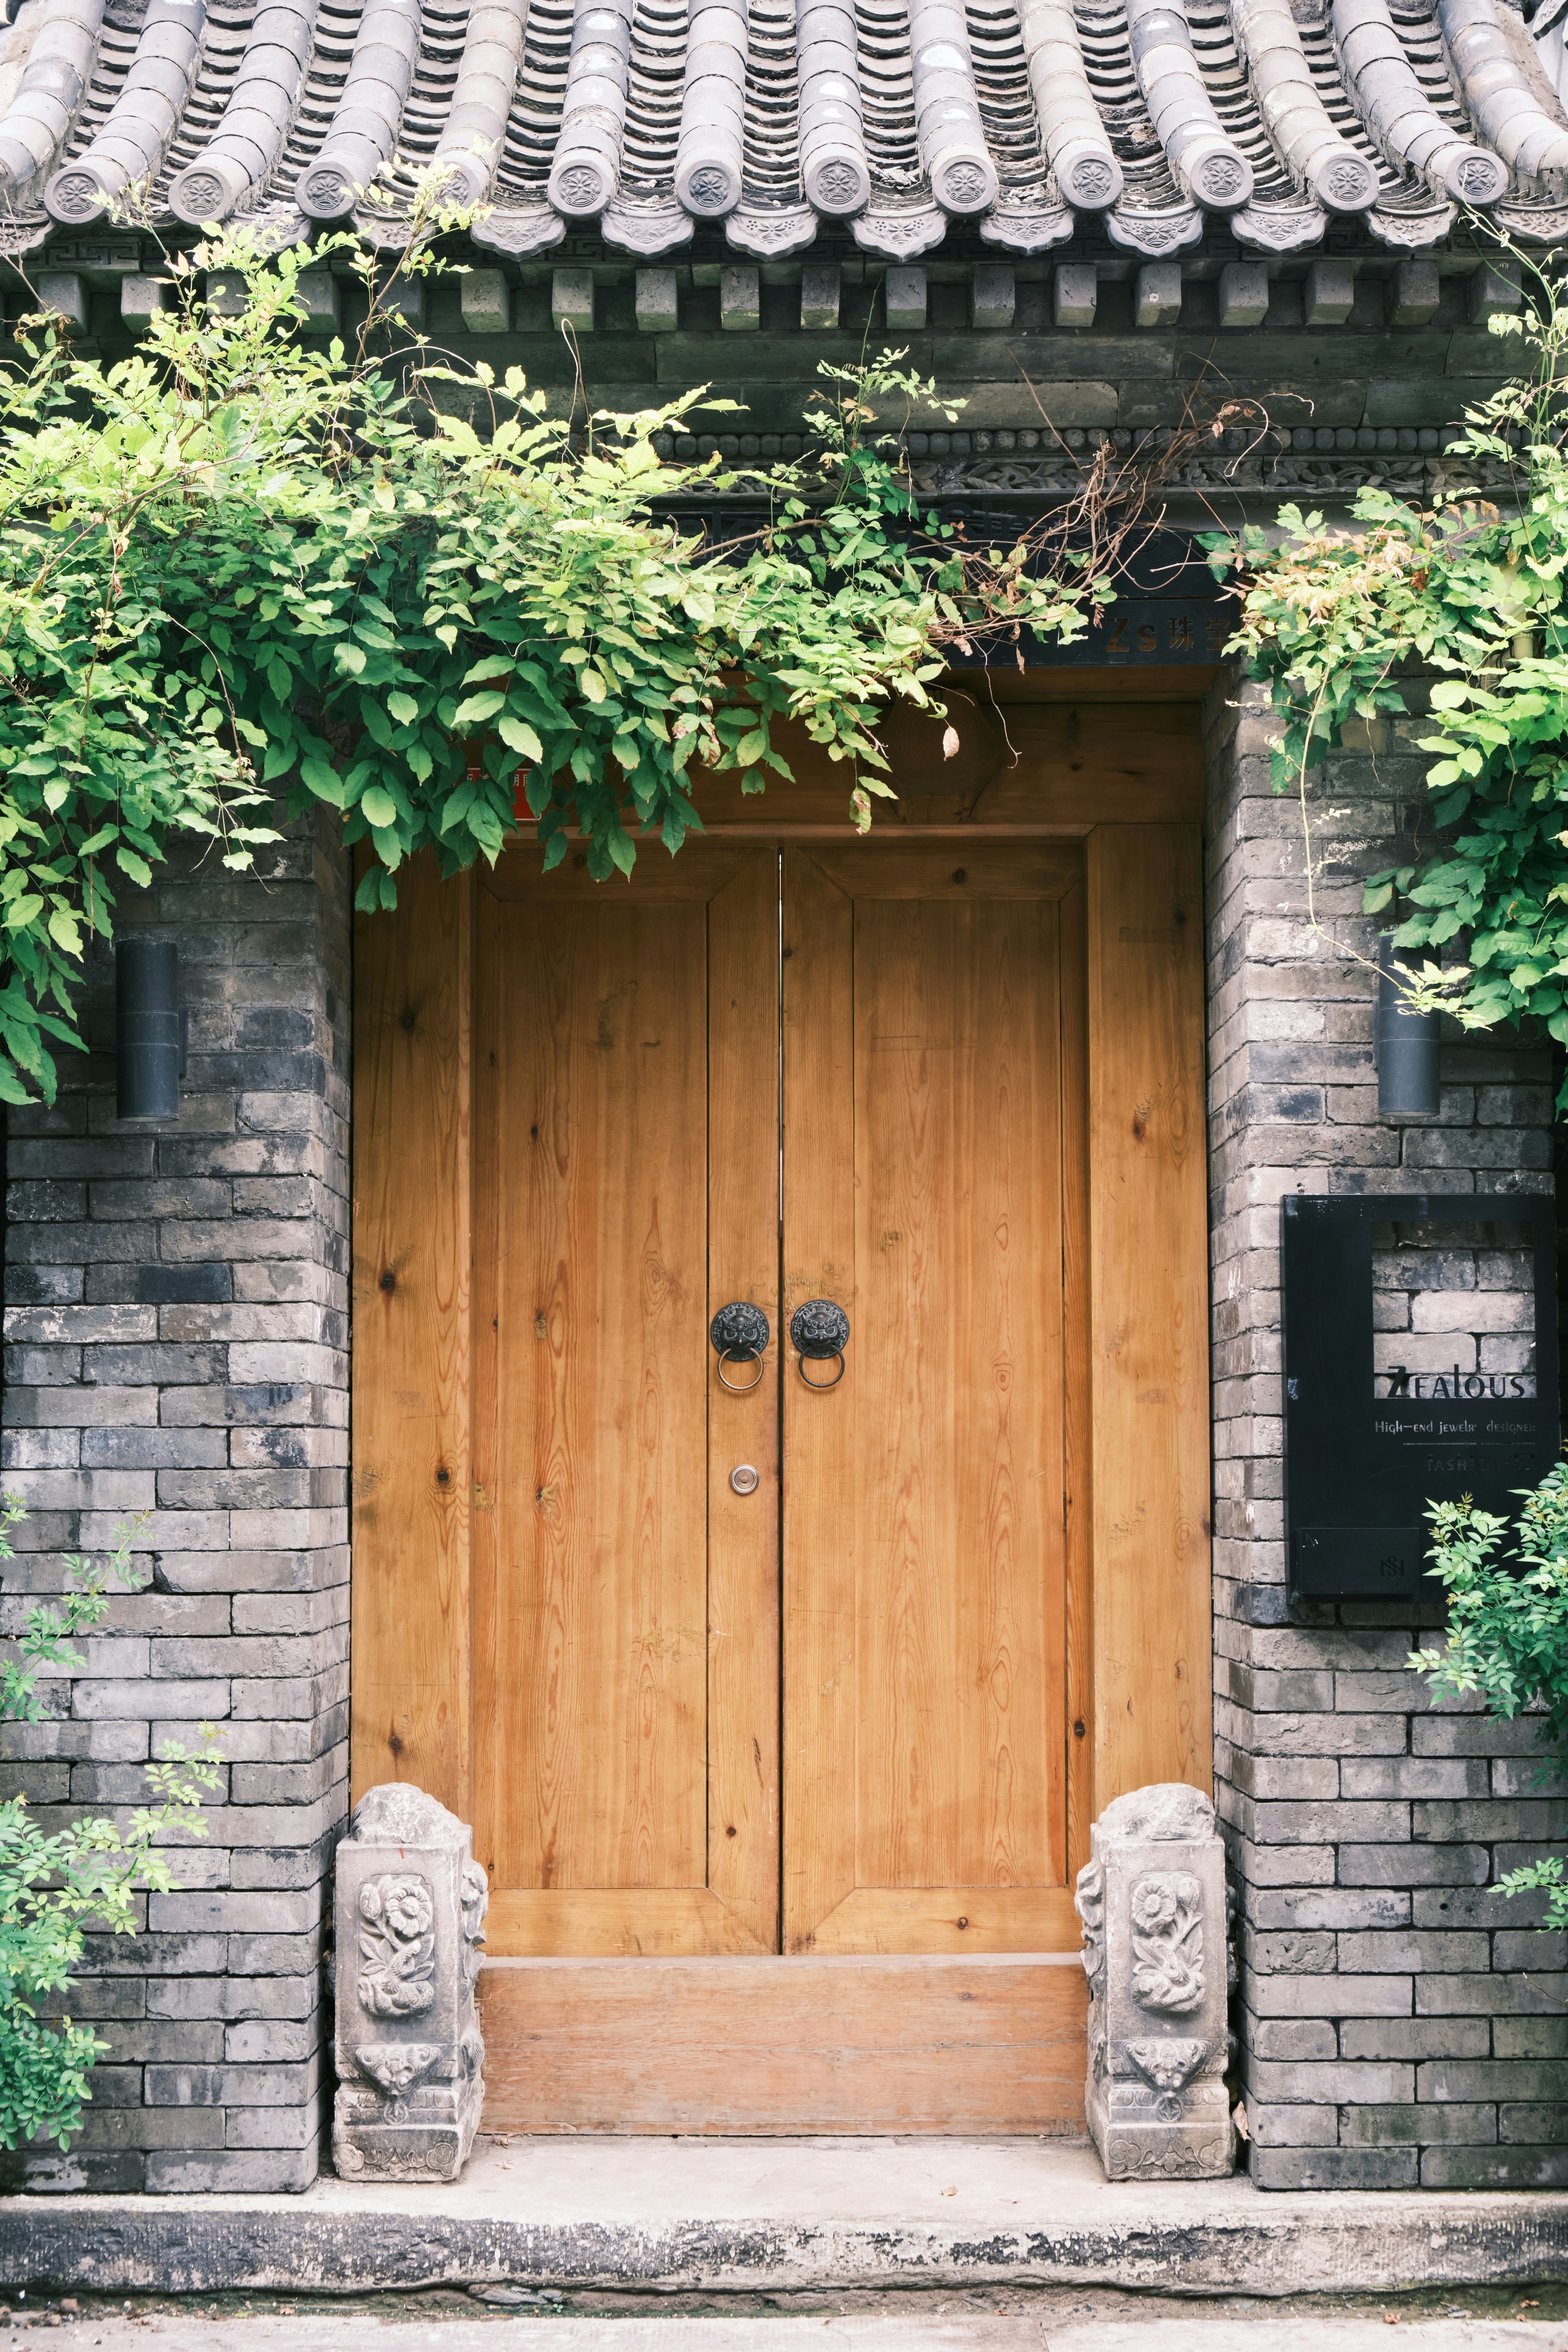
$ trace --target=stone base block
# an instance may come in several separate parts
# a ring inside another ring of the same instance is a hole
[[[472,2149],[483,2103],[483,2079],[478,2073],[460,2084],[434,2086],[389,2110],[384,2102],[340,2087],[334,2108],[332,2147],[334,2168],[344,2179],[456,2181]]]
[[[1109,2180],[1221,2178],[1232,2168],[1234,2141],[1228,2098],[1223,2082],[1192,2084],[1182,2096],[1168,2095],[1133,2085],[1096,2081],[1092,2074],[1086,2084],[1086,2115],[1089,2134]]]

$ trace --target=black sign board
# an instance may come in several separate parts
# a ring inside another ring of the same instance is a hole
[[[1352,1197],[1289,1196],[1281,1203],[1286,1519],[1291,1595],[1303,1600],[1406,1599],[1417,1594],[1426,1564],[1428,1502],[1469,1496],[1491,1512],[1518,1511],[1512,1491],[1537,1484],[1560,1455],[1554,1203],[1550,1195],[1396,1195]]]

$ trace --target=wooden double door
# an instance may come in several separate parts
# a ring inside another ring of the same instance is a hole
[[[730,845],[642,857],[628,888],[516,850],[479,883],[473,945],[473,1780],[476,1852],[490,1874],[489,1952],[515,1958],[1029,1953],[1070,1942],[1068,1790],[1075,1766],[1073,1483],[1087,1441],[1084,1268],[1083,850],[1072,843],[786,848]],[[789,1335],[796,1308],[830,1299],[848,1319],[842,1360],[800,1356]],[[734,1301],[762,1309],[771,1336],[761,1355],[721,1362],[710,1320]]]
[[[399,874],[397,910],[359,919],[354,983],[352,1765],[354,1790],[410,1780],[469,1820],[492,1889],[482,1996],[490,2128],[671,2131],[1041,2131],[1081,2126],[1085,1993],[1070,1890],[1095,1813],[1125,1788],[1210,1776],[1210,1643],[1200,749],[1192,712],[1110,706],[1010,714],[994,778],[932,776],[863,843],[843,824],[841,777],[807,772],[777,807],[711,788],[708,836],[671,859],[645,845],[629,886],[510,844],[492,869],[443,882],[428,859]],[[710,1318],[736,1300],[763,1309],[771,1340],[748,1394],[721,1385]],[[791,1349],[794,1310],[826,1297],[849,1318],[843,1379]]]

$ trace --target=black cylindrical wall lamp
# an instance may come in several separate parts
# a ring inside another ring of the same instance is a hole
[[[1440,1017],[1436,1011],[1418,1012],[1410,1008],[1405,990],[1410,976],[1406,968],[1397,962],[1392,939],[1385,935],[1379,940],[1379,978],[1374,1030],[1374,1059],[1378,1080],[1378,1112],[1385,1118],[1434,1116],[1440,1108]]]
[[[116,999],[117,1116],[123,1120],[174,1119],[179,1114],[179,1079],[183,1069],[183,1024],[179,1003],[178,952],[174,943],[124,937],[115,942]]]

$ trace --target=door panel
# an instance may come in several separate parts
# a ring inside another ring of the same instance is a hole
[[[784,935],[784,1312],[814,1294],[837,1297],[852,1321],[843,1381],[818,1394],[784,1366],[784,1948],[795,1951],[1026,1950],[1059,1943],[1067,1927],[1061,1010],[1058,900],[1074,879],[1070,851],[986,855],[954,870],[952,851],[899,847],[879,856],[786,855]]]
[[[770,1475],[742,1515],[715,1508],[709,1568],[710,1059],[730,1090],[712,1140],[733,1173],[714,1200],[715,1270],[770,1305],[776,1253],[776,858],[769,852],[698,854],[680,862],[679,889],[574,887],[575,873],[543,877],[537,852],[504,860],[500,891],[480,885],[475,950],[475,1615],[476,1847],[493,1881],[490,1950],[511,1954],[736,1951],[773,1946],[776,1916],[776,1682],[765,1619],[776,1613],[776,1549],[765,1528],[777,1495],[765,1398],[752,1400],[746,1441]],[[741,948],[762,910],[763,954],[747,963]],[[760,1646],[733,1637],[761,1610]],[[720,1847],[716,1891],[708,1868],[710,1827]],[[725,1820],[710,1824],[710,1780]]]

